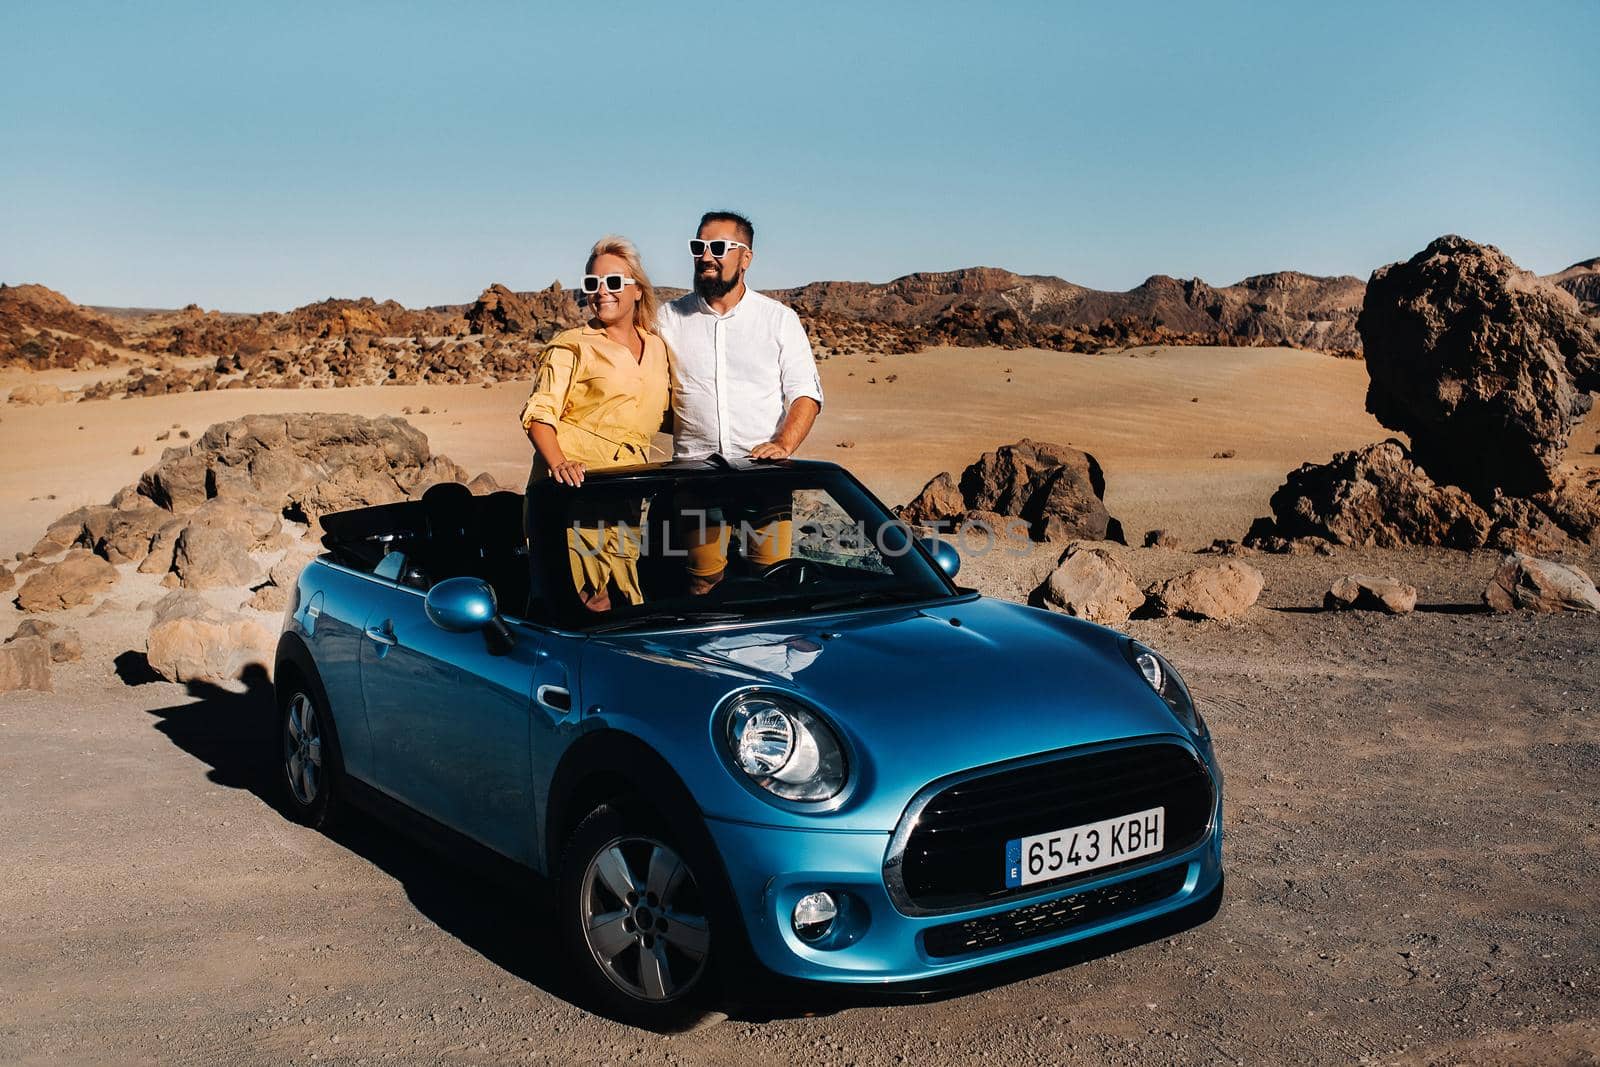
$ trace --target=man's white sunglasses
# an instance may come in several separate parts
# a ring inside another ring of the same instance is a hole
[[[696,238],[688,240],[688,246],[692,257],[698,259],[709,249],[711,256],[715,259],[721,260],[733,248],[747,248],[751,247],[739,241],[724,239],[705,240]]]
[[[586,294],[594,294],[599,292],[602,285],[609,292],[620,292],[624,286],[637,284],[634,278],[618,273],[613,273],[602,276],[591,274],[584,275],[581,283],[582,291]]]

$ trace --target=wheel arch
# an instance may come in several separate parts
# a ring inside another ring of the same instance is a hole
[[[273,684],[275,709],[280,709],[292,681],[297,680],[308,687],[333,735],[335,745],[341,757],[344,750],[336,713],[329,699],[313,656],[301,637],[292,631],[287,631],[280,637],[274,659]]]
[[[706,836],[701,810],[681,777],[655,749],[632,734],[610,728],[585,734],[566,750],[552,778],[541,836],[547,873],[557,874],[563,847],[578,823],[599,803],[616,797],[631,796],[659,810],[674,827]]]

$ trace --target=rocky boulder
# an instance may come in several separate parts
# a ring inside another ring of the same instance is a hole
[[[1487,503],[1497,489],[1512,497],[1548,491],[1572,429],[1590,408],[1589,390],[1600,390],[1600,340],[1570,294],[1523,271],[1497,249],[1454,236],[1440,237],[1406,263],[1382,267],[1371,276],[1358,322],[1370,378],[1366,406],[1384,425],[1409,435],[1416,460],[1436,481],[1464,487]]]
[[[1512,553],[1505,556],[1483,595],[1484,603],[1496,612],[1505,612],[1520,609],[1544,612],[1600,612],[1600,593],[1587,573],[1577,566],[1566,565],[1517,553]]]
[[[46,620],[31,618],[23,621],[12,635],[6,639],[6,644],[37,639],[46,642],[51,661],[55,663],[74,662],[81,659],[83,652],[82,640],[76,630],[63,627]]]
[[[275,644],[275,633],[261,622],[218,609],[197,593],[180,589],[166,596],[155,605],[155,616],[147,635],[146,652],[150,667],[168,681],[185,682],[192,680],[224,681],[236,678],[244,668],[253,664],[271,665]]]
[[[1386,547],[1423,544],[1472,549],[1488,543],[1492,524],[1490,516],[1467,492],[1455,486],[1435,484],[1400,442],[1392,440],[1337,454],[1326,464],[1306,464],[1291,473],[1269,501],[1274,514],[1273,534],[1286,539],[1319,537],[1335,544]],[[1254,528],[1248,542],[1271,533]]]
[[[64,402],[68,395],[56,385],[34,383],[17,386],[10,391],[9,398],[11,402],[21,405],[39,406]]]
[[[185,515],[216,497],[282,512],[310,500],[319,502],[318,487],[337,478],[339,489],[330,493],[330,502],[349,507],[390,502],[417,494],[434,480],[465,480],[466,472],[446,459],[431,455],[426,436],[403,419],[387,416],[372,419],[340,412],[278,415],[253,415],[212,426],[189,447],[167,450],[158,464],[141,477],[137,493],[174,514]]]
[[[1254,567],[1241,561],[1231,560],[1219,564],[1201,567],[1181,576],[1158,583],[1149,590],[1148,606],[1160,617],[1180,616],[1190,618],[1228,620],[1240,617],[1255,603],[1265,586],[1264,576]]]
[[[1113,626],[1127,621],[1132,612],[1142,605],[1144,598],[1130,571],[1111,553],[1103,549],[1076,544],[1069,547],[1059,563],[1040,588],[1039,597],[1045,606],[1104,625]]]
[[[2,564],[0,564],[0,592],[6,591],[15,587],[16,581],[13,572]]]
[[[957,521],[974,512],[1022,519],[1034,540],[1123,540],[1122,525],[1108,514],[1103,504],[1104,476],[1098,461],[1089,453],[1063,446],[1025,439],[987,453],[964,470],[958,483],[948,472],[935,477],[900,514],[907,522],[923,525]]]
[[[260,580],[263,570],[250,556],[245,542],[241,542],[235,533],[225,527],[191,522],[178,536],[174,550],[173,571],[186,589],[203,589],[251,586]]]
[[[51,656],[49,641],[38,637],[27,637],[8,641],[0,647],[0,694],[22,690],[53,691],[50,668]]]
[[[117,572],[111,564],[85,549],[75,549],[59,562],[45,565],[31,573],[18,592],[17,603],[24,611],[35,612],[59,610],[86,603],[95,596],[109,589],[116,582]]]
[[[1324,598],[1324,609],[1348,609],[1378,611],[1396,615],[1407,614],[1415,609],[1417,598],[1416,588],[1389,577],[1354,574],[1338,578]]]
[[[255,610],[271,612],[284,612],[288,605],[289,594],[304,567],[316,554],[314,548],[291,549],[268,572],[267,581],[254,590],[252,597],[242,606]]]

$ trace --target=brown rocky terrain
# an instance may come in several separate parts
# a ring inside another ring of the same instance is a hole
[[[332,298],[286,312],[226,313],[189,306],[179,310],[84,308],[42,285],[0,286],[0,368],[43,369],[126,365],[121,376],[92,380],[66,400],[234,388],[323,388],[385,383],[488,383],[524,375],[541,342],[582,319],[576,293],[555,282],[543,290],[519,292],[495,282],[470,304],[411,309],[390,300]],[[1321,277],[1286,271],[1253,276],[1224,287],[1157,274],[1126,293],[1094,290],[1051,276],[1025,276],[992,267],[914,274],[883,283],[829,281],[769,292],[798,311],[820,356],[909,353],[939,346],[1025,348],[1092,353],[1143,346],[1280,345],[1359,357],[1364,345],[1355,323],[1367,288],[1357,277]],[[1600,260],[1589,260],[1544,279],[1572,294],[1590,317],[1600,308]],[[666,299],[684,291],[662,287]]]
[[[78,306],[60,293],[40,285],[7,285],[0,282],[0,366],[27,369],[55,369],[96,366],[114,362],[116,354],[109,346],[121,346],[124,342],[118,330],[108,319],[92,310]]]
[[[887,283],[821,282],[770,294],[796,308],[826,347],[836,334],[839,348],[859,347],[863,341],[849,332],[849,323],[887,328],[886,351],[904,351],[935,344],[994,345],[1088,351],[1142,344],[1269,344],[1322,349],[1337,354],[1353,354],[1360,348],[1353,324],[1361,303],[1363,284],[1354,277],[1321,278],[1288,271],[1257,276],[1217,289],[1200,280],[1156,275],[1126,293],[1093,290],[1050,276],[1024,276],[994,268],[979,267],[946,272],[913,274]]]

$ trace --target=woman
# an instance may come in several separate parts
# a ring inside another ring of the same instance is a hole
[[[662,426],[670,401],[667,345],[655,331],[657,299],[634,246],[624,238],[608,235],[595,244],[589,256],[581,289],[590,318],[585,327],[565,331],[553,339],[538,359],[533,388],[520,420],[536,450],[529,485],[547,477],[569,487],[582,486],[586,471],[648,462],[652,435]],[[643,602],[637,575],[638,531],[619,530],[616,524],[587,526],[575,510],[576,521],[569,533],[573,581],[585,605],[596,612],[610,610],[612,585],[632,605]]]

